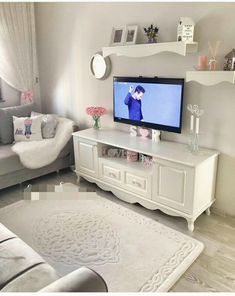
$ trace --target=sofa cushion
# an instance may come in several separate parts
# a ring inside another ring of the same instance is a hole
[[[9,284],[5,285],[1,292],[36,292],[58,279],[58,276],[56,272],[50,265],[46,263],[42,263],[25,272],[24,273],[8,283]]]
[[[24,169],[24,166],[22,165],[18,156],[15,152],[13,152],[11,148],[13,146],[11,145],[1,145],[0,143],[0,176],[8,174],[19,170]]]
[[[20,160],[17,154],[11,149],[12,145],[1,145],[0,143],[0,177],[20,170],[26,169],[20,161]],[[59,159],[67,157],[71,152],[72,148],[71,144],[71,140],[63,149],[59,155],[58,158]]]
[[[9,230],[3,225],[0,222],[0,243],[6,240],[16,237],[16,235]]]
[[[19,238],[11,238],[13,239],[6,240],[0,243],[0,255],[1,253],[0,260],[0,289],[1,289],[14,279],[28,270],[41,263],[46,261],[31,248]]]
[[[9,144],[13,143],[14,137],[13,132],[14,134],[13,121],[13,116],[24,117],[30,116],[31,112],[35,105],[32,103],[33,104],[29,104],[20,106],[9,107],[5,108],[0,108],[0,139],[1,143],[5,144]]]

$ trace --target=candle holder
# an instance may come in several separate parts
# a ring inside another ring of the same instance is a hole
[[[197,153],[199,149],[199,135],[196,133],[195,132],[192,146],[192,148],[191,152],[193,153]]]
[[[199,131],[200,121],[200,117],[204,112],[204,110],[203,109],[199,109],[198,105],[193,105],[193,107],[190,103],[187,107],[187,108],[191,114],[190,121],[190,129],[189,136],[188,149],[189,149],[191,153],[197,153],[199,149]]]

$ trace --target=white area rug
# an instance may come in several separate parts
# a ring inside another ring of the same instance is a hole
[[[102,275],[106,282],[110,292],[145,292],[168,291],[172,286],[200,254],[203,249],[203,244],[181,233],[171,229],[151,219],[145,217],[93,193],[76,193],[77,199],[63,200],[21,201],[0,210],[0,222],[6,226],[42,255],[62,276],[81,266],[88,266]],[[71,194],[67,193],[57,193],[60,197]]]

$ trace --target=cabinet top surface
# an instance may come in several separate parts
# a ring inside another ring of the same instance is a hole
[[[201,148],[197,154],[193,154],[187,149],[187,145],[184,144],[166,141],[161,141],[157,143],[153,142],[149,138],[145,139],[140,137],[131,136],[129,133],[117,130],[111,129],[105,129],[96,130],[92,128],[73,133],[73,136],[93,141],[126,149],[131,150],[158,158],[176,162],[193,167],[198,165],[209,158],[215,156],[219,154],[217,151],[208,149]]]

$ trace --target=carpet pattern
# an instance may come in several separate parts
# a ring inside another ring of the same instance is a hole
[[[137,213],[131,210],[99,196],[95,193],[78,192],[76,200],[66,200],[65,196],[69,196],[69,193],[60,193],[59,200],[21,201],[0,210],[0,221],[37,251],[62,275],[66,274],[83,265],[94,269],[105,279],[110,292],[161,292],[168,291],[186,270],[195,260],[203,250],[203,244],[196,240]]]
[[[39,219],[34,223],[33,232],[33,242],[37,247],[40,253],[44,256],[49,257],[55,261],[60,261],[67,264],[90,264],[95,265],[118,262],[119,258],[119,239],[116,231],[112,228],[112,224],[105,221],[102,216],[89,213],[82,213],[73,211],[59,212],[52,213],[48,216]]]

